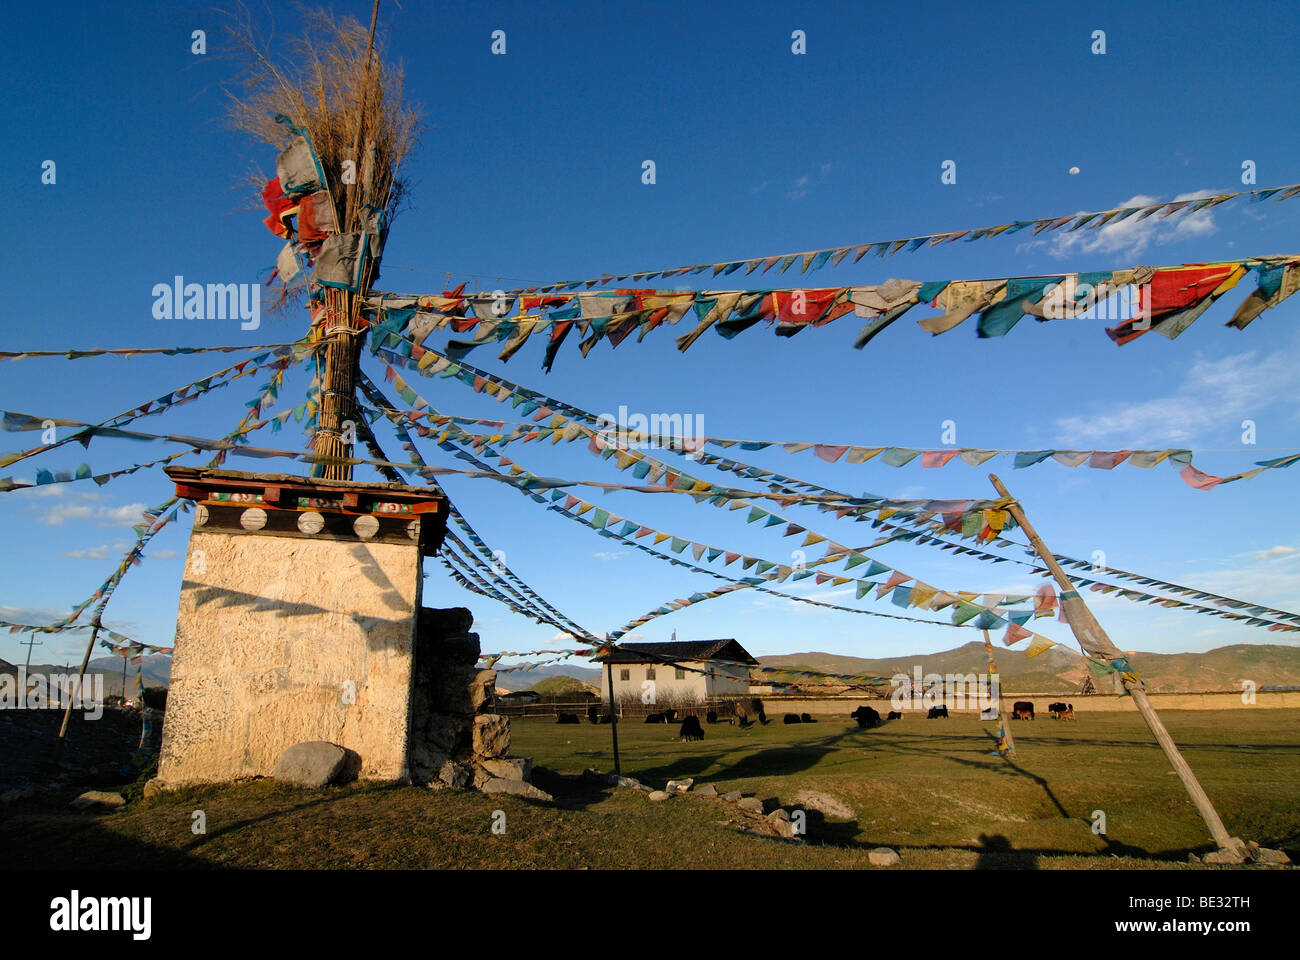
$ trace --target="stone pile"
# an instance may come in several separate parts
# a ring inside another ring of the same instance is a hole
[[[475,667],[481,651],[478,634],[470,632],[473,620],[469,609],[421,609],[415,650],[411,724],[407,754],[411,782],[433,788],[474,788],[486,793],[505,793],[547,800],[552,798],[531,784],[531,759],[510,757],[510,720],[496,713],[495,671]]]

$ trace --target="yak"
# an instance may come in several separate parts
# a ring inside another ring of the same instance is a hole
[[[882,721],[879,713],[869,706],[861,705],[850,714],[850,717],[856,721],[860,729],[878,727]]]
[[[682,719],[679,731],[679,735],[680,739],[686,742],[704,739],[704,733],[700,724],[698,717],[694,715],[688,715]]]

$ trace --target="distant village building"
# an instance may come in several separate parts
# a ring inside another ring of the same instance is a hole
[[[610,657],[597,659],[612,670],[613,692],[616,700],[643,700],[648,691],[653,691],[654,701],[668,704],[748,694],[750,687],[749,670],[759,663],[734,638],[717,640],[627,643],[620,644]],[[603,678],[600,686],[602,702],[609,702],[609,683]]]
[[[497,702],[505,706],[537,703],[541,698],[540,694],[531,690],[522,690],[497,694]]]

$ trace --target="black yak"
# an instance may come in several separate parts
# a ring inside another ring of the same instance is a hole
[[[863,705],[854,710],[849,716],[856,721],[859,728],[871,728],[878,727],[882,721],[879,713],[870,707]]]
[[[682,721],[679,731],[679,735],[682,740],[687,742],[704,739],[704,733],[700,724],[698,717],[694,715],[687,715]]]

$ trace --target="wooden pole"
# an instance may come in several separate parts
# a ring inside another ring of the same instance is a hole
[[[350,422],[355,425],[355,374],[364,332],[355,328],[352,322],[356,295],[346,291],[327,288],[325,292],[325,311],[323,335],[327,340],[321,387],[319,426],[315,437],[314,452],[318,461],[325,461],[320,472],[325,479],[352,480],[352,464],[337,462],[351,457],[352,445],[347,440],[344,426]]]
[[[999,675],[998,687],[997,709],[1001,729],[1005,738],[1009,753],[1015,753],[1014,739],[1008,726],[1003,702],[1001,684]],[[997,668],[992,651],[992,644],[988,630],[982,630],[989,662],[993,673],[997,673]]]
[[[329,288],[325,292],[325,313],[322,336],[328,340],[323,367],[318,428],[314,441],[314,451],[321,476],[327,479],[352,480],[352,464],[337,462],[352,457],[352,444],[346,439],[354,434],[344,428],[349,421],[355,426],[357,422],[355,395],[356,371],[365,330],[360,321],[360,300],[371,283],[373,267],[368,265],[364,273],[360,293]],[[366,60],[360,94],[359,115],[351,158],[361,168],[359,154],[366,125],[375,33],[380,1],[374,1],[365,56]],[[361,202],[368,198],[372,185],[367,176],[341,199],[340,223],[345,231],[358,231],[361,227]]]
[[[101,625],[99,615],[95,616],[91,635],[81,663],[76,684],[74,688],[70,690],[56,745],[55,763],[60,761],[68,729],[74,701],[80,697],[74,697],[73,692],[80,694],[88,665]]]
[[[32,651],[33,645],[43,645],[43,641],[36,640],[34,633],[28,641],[17,641],[21,644],[25,644],[28,647],[21,688],[18,692],[20,698],[19,703],[20,707],[26,704]],[[47,681],[47,694],[48,692],[48,679]]]
[[[30,664],[33,645],[43,645],[43,641],[36,640],[34,634],[28,641],[17,641],[21,644],[28,646],[25,667],[25,673],[30,672]]]
[[[1021,506],[1013,501],[1006,509],[1021,527],[1035,551],[1062,590],[1061,603],[1071,629],[1086,654],[1111,660],[1123,657],[1124,653],[1114,645],[1084,602],[1072,582],[1027,519]],[[1122,678],[1124,686],[1191,798],[1219,849],[1245,856],[1229,834],[1211,801],[1155,711],[1140,681]],[[1001,497],[1012,499],[1008,490],[996,475],[990,474],[989,479]]]
[[[615,775],[621,775],[621,770],[617,734],[617,716],[615,708],[614,691],[612,676],[612,665],[608,659],[606,665],[608,691],[614,766]]]

